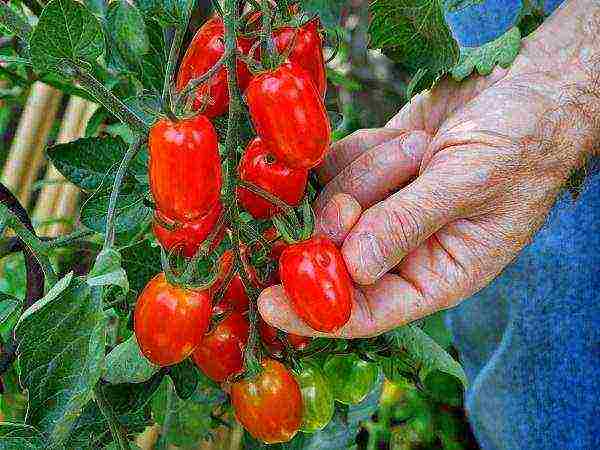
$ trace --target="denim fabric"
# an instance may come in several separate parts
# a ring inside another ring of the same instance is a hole
[[[576,200],[566,192],[559,198],[546,223],[531,243],[519,256],[491,285],[447,314],[447,319],[470,382],[465,401],[474,432],[484,450],[600,450],[600,160],[596,159],[592,164],[584,189]],[[480,45],[499,36],[516,22],[522,0],[486,0],[456,13],[447,13],[447,18],[454,35],[462,46]],[[560,4],[562,0],[546,0],[545,7],[548,13]]]

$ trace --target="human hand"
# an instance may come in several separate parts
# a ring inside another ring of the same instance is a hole
[[[319,172],[320,179],[328,184],[314,206],[319,217],[317,232],[324,232],[340,245],[348,268],[356,283],[352,318],[335,336],[350,338],[372,336],[453,305],[481,289],[500,273],[529,241],[542,223],[569,174],[592,149],[599,134],[600,91],[590,48],[596,50],[596,42],[574,42],[575,30],[568,27],[589,27],[578,35],[597,35],[597,13],[588,22],[560,20],[556,15],[534,39],[526,41],[521,54],[510,70],[498,69],[489,77],[475,77],[460,85],[446,79],[432,91],[416,97],[384,129],[360,131],[334,145]],[[267,322],[287,332],[318,336],[293,313],[280,285],[264,290],[259,300],[259,310]],[[587,2],[574,2],[560,11],[568,17],[577,16],[575,7]]]

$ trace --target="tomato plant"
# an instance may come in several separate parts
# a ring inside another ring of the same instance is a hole
[[[324,366],[324,372],[330,382],[335,400],[345,404],[356,404],[362,401],[371,391],[377,380],[378,374],[378,369],[376,365],[364,361],[354,354],[342,356],[334,356],[328,359]]]
[[[315,363],[305,362],[301,370],[297,373],[296,378],[300,386],[303,402],[303,420],[301,430],[307,432],[311,433],[323,429],[331,420],[335,411],[334,404],[334,398],[328,381]]]

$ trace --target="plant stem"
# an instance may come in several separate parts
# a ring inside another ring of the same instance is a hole
[[[102,385],[98,383],[94,389],[94,393],[97,405],[107,421],[113,438],[120,450],[130,450],[129,441],[112,407],[104,395]]]
[[[174,115],[172,97],[172,85],[176,67],[185,31],[178,26],[175,30],[169,54],[165,76],[162,97],[163,104],[169,117],[173,118]]]
[[[26,43],[28,43],[32,31],[32,27],[9,7],[7,3],[3,2],[0,2],[0,22],[22,40]]]
[[[88,230],[79,230],[70,234],[46,241],[43,242],[47,249],[51,249],[68,246],[73,243],[86,238],[95,234],[95,232]]]
[[[133,131],[144,135],[148,133],[149,129],[148,125],[132,110],[124,103],[107,89],[89,72],[71,61],[65,61],[67,68],[75,77],[83,89],[87,91],[101,104],[116,117],[124,123],[130,126]]]
[[[295,217],[295,212],[293,208],[288,204],[276,196],[265,190],[251,183],[245,181],[239,180],[238,182],[238,186],[242,187],[251,192],[259,196],[278,207],[280,209],[288,216]]]
[[[178,108],[182,107],[188,97],[203,83],[207,81],[215,75],[223,66],[225,62],[230,56],[227,50],[216,63],[205,73],[199,77],[191,80],[187,83],[186,87],[180,92],[177,99],[176,106]]]
[[[145,136],[139,139],[133,144],[129,148],[120,164],[116,174],[109,202],[106,223],[105,242],[104,240],[103,250],[107,250],[113,246],[115,237],[115,219],[117,202],[120,191],[128,166],[139,151],[146,140]]]
[[[167,395],[165,409],[165,417],[161,428],[159,442],[157,446],[160,449],[166,449],[168,446],[168,441],[167,436],[170,425],[172,418],[173,405],[175,398],[175,391],[174,386],[172,382],[167,382]]]

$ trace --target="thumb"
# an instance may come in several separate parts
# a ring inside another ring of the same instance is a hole
[[[365,211],[344,242],[342,250],[348,269],[355,282],[361,285],[371,285],[399,263],[410,252],[447,224],[457,218],[460,213],[456,199],[452,200],[451,189],[441,185],[439,177],[432,174],[423,174],[412,183],[388,198]]]
[[[334,195],[323,209],[317,212],[317,220],[315,226],[315,234],[323,234],[330,238],[336,246],[341,246],[348,233],[359,219],[362,209],[359,203],[351,196],[347,194],[342,193]]]

